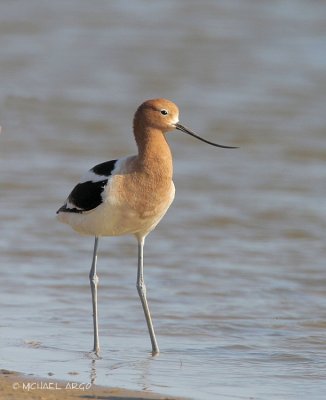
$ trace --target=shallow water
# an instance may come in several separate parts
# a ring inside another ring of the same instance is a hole
[[[322,1],[189,1],[135,2],[78,1],[2,0],[0,8],[1,133],[0,144],[1,295],[1,368],[69,380],[151,391],[200,399],[323,399],[326,391],[325,310],[326,147],[325,134],[326,3]],[[162,355],[152,358],[149,353],[150,344],[136,289],[136,244],[132,237],[102,239],[97,270],[100,278],[99,303],[102,359],[94,361],[87,354],[92,344],[92,322],[88,281],[93,239],[79,236],[55,220],[54,215],[81,174],[96,163],[136,152],[131,132],[131,116],[141,101],[157,96],[171,98],[182,108],[180,121],[207,138],[223,144],[241,146],[238,150],[215,149],[176,132],[168,137],[174,153],[176,200],[159,227],[148,237],[145,250],[145,274],[150,305]]]

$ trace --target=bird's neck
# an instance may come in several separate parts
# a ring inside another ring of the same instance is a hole
[[[138,161],[143,171],[148,174],[153,175],[159,174],[162,177],[172,179],[173,171],[172,156],[171,151],[165,137],[164,133],[160,130],[152,129],[154,128],[148,129],[144,128],[141,132],[139,130],[135,133],[135,137],[138,148]]]

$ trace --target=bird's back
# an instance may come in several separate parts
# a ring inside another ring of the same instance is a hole
[[[60,221],[68,224],[79,233],[98,236],[117,236],[127,234],[147,234],[155,227],[164,215],[174,199],[175,190],[171,175],[163,176],[160,168],[151,172],[142,169],[137,156],[133,156],[122,159],[109,161],[98,165],[89,170],[71,192],[65,203],[57,212]]]

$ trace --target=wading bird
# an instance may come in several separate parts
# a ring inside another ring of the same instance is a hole
[[[93,351],[98,356],[100,351],[98,327],[97,293],[98,277],[96,273],[97,254],[99,238],[103,236],[117,236],[131,234],[136,237],[138,244],[138,259],[137,288],[145,316],[152,345],[152,354],[158,354],[159,350],[147,300],[143,269],[143,251],[145,238],[154,229],[166,212],[174,199],[175,189],[172,179],[173,171],[172,155],[164,134],[177,129],[211,145],[224,148],[236,148],[216,144],[202,138],[184,126],[179,123],[179,111],[177,106],[171,101],[161,98],[146,101],[140,105],[135,114],[133,122],[133,130],[139,154],[133,156],[105,162],[95,166],[88,171],[74,188],[63,205],[57,212],[59,220],[69,225],[78,233],[95,236],[92,263],[89,276],[92,296],[94,339]]]

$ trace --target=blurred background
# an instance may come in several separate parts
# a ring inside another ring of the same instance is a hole
[[[51,374],[58,378],[78,380],[196,398],[229,399],[322,399],[325,392],[325,316],[326,127],[326,3],[321,0],[279,0],[271,2],[252,0],[152,1],[2,0],[0,7],[0,209],[1,232],[0,245],[2,318],[0,324],[2,367],[43,376]],[[101,239],[98,265],[100,328],[103,359],[93,363],[86,354],[92,344],[91,302],[88,284],[93,238],[81,237],[55,220],[55,214],[83,172],[97,163],[136,153],[131,124],[133,114],[140,102],[153,97],[166,97],[180,106],[180,122],[211,141],[241,147],[236,150],[216,149],[175,131],[167,136],[174,155],[176,199],[165,218],[148,238],[145,253],[145,275],[151,308],[162,354],[154,360],[149,354],[150,344],[136,289],[136,241],[131,237]]]

